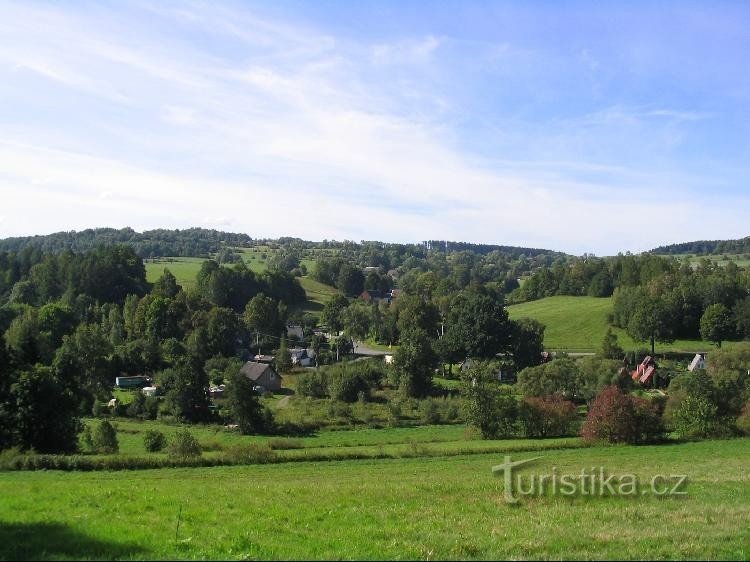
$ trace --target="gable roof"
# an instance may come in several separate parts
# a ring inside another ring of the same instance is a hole
[[[268,371],[269,371],[275,374],[281,379],[281,375],[278,375],[272,367],[267,364],[248,361],[240,370],[241,373],[248,377],[251,381],[256,381],[264,375]]]

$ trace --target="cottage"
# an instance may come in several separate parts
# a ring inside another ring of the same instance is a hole
[[[303,327],[299,325],[287,325],[287,337],[291,339],[292,338],[296,338],[297,340],[301,340],[304,338]]]
[[[655,372],[657,366],[655,361],[651,356],[647,356],[637,367],[636,370],[631,373],[631,377],[633,381],[637,381],[643,384],[647,384],[652,378]]]
[[[261,363],[248,361],[240,370],[240,373],[244,375],[252,382],[254,386],[261,386],[265,389],[272,392],[279,391],[281,388],[282,377],[276,372],[270,364]]]
[[[254,362],[258,363],[269,364],[269,365],[274,362],[275,357],[276,356],[259,354],[254,356]]]
[[[358,298],[363,301],[377,305],[383,298],[383,297],[380,291],[369,289],[371,290],[365,289],[359,296]]]
[[[700,354],[696,354],[691,362],[688,367],[688,371],[702,370],[706,368],[704,355]]]
[[[294,348],[289,350],[290,356],[291,356],[292,364],[296,366],[308,367],[314,365],[315,361],[315,355],[314,351],[306,348]]]

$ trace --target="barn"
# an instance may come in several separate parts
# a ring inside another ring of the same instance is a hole
[[[252,382],[254,386],[261,386],[266,390],[273,392],[278,392],[281,388],[282,377],[275,371],[271,365],[263,363],[249,361],[240,369],[240,373],[244,375]]]

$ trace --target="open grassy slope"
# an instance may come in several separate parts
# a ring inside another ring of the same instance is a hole
[[[35,472],[0,473],[0,559],[451,559],[565,558],[572,559],[747,559],[750,554],[750,482],[745,461],[750,453],[750,438],[663,446],[630,446],[559,450],[513,455],[514,460],[542,455],[532,468],[535,473],[579,474],[583,468],[603,466],[613,474],[635,473],[644,486],[657,474],[687,474],[687,497],[660,499],[651,494],[604,498],[596,496],[525,498],[518,507],[504,503],[502,479],[492,476],[491,467],[504,459],[500,454],[425,458],[293,463],[254,466],[83,473]]]
[[[203,258],[180,257],[167,257],[158,259],[144,260],[146,271],[146,278],[148,282],[152,283],[158,280],[164,272],[164,269],[168,269],[175,277],[178,283],[186,289],[194,288],[196,281],[196,277],[204,260]]]
[[[193,288],[196,282],[196,278],[204,258],[166,257],[145,261],[147,281],[153,283],[162,275],[165,268],[169,269],[176,278],[178,283],[187,289]],[[303,311],[317,314],[331,297],[338,292],[335,288],[318,282],[308,277],[300,277],[299,281],[306,293],[307,301],[302,307]],[[265,247],[256,247],[237,249],[242,255],[244,261],[251,270],[257,273],[261,273],[267,269],[267,258],[275,251]],[[309,268],[315,263],[310,260],[302,260]]]
[[[511,318],[530,317],[545,324],[545,349],[556,350],[586,352],[592,352],[598,349],[608,328],[608,315],[612,310],[612,298],[556,296],[535,301],[509,306],[508,311]],[[678,340],[670,344],[656,344],[657,352],[664,351],[704,352],[710,349],[710,344],[700,341]],[[621,346],[625,349],[648,348],[647,343],[635,343],[622,329],[614,329]]]

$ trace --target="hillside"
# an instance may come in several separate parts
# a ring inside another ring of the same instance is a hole
[[[123,244],[133,247],[137,254],[142,257],[178,256],[185,257],[206,257],[211,253],[218,252],[223,245],[238,246],[247,246],[253,241],[248,235],[198,228],[179,230],[157,229],[139,233],[130,228],[117,229],[109,228],[95,228],[77,232],[73,231],[59,232],[47,235],[40,235],[0,239],[0,251],[20,252],[28,247],[34,247],[45,253],[58,253],[68,249],[77,252],[87,251],[101,245],[108,246],[115,244]]]
[[[746,237],[741,239],[727,240],[695,241],[662,246],[655,248],[649,252],[653,254],[675,255],[682,254],[696,254],[700,255],[713,254],[740,254],[750,252],[750,237]]]
[[[556,296],[509,306],[508,311],[512,319],[527,317],[535,319],[545,324],[545,349],[554,350],[580,352],[595,352],[599,347],[609,326],[608,317],[612,310],[612,298]],[[701,341],[679,340],[667,345],[657,343],[656,347],[657,351],[681,351],[690,352],[705,351],[710,345]],[[634,342],[624,331],[618,328],[612,328],[618,337],[620,345],[626,350],[647,347],[647,345]]]

